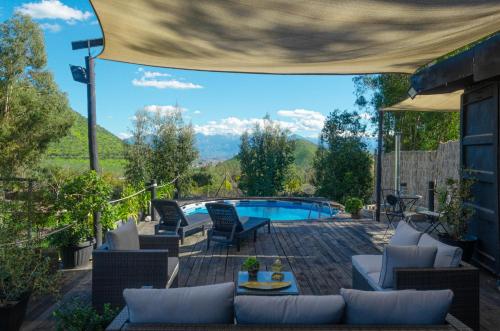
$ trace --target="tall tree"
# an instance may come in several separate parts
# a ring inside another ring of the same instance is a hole
[[[329,114],[322,130],[320,137],[320,144],[316,153],[314,161],[315,178],[314,181],[317,188],[317,194],[328,197],[340,202],[344,202],[347,197],[357,197],[367,201],[371,193],[372,185],[372,177],[371,173],[372,165],[372,160],[366,145],[362,139],[366,132],[366,125],[361,123],[359,114],[356,112],[342,112],[335,110]]]
[[[10,19],[0,24],[0,174],[5,175],[19,174],[29,169],[36,164],[51,142],[56,141],[67,134],[73,122],[68,101],[66,95],[59,90],[50,72],[45,69],[46,61],[43,34],[39,26],[27,16],[16,14]]]
[[[384,115],[384,141],[385,151],[392,151],[394,148],[394,132],[402,132],[402,148],[408,150],[432,150],[437,148],[440,142],[444,142],[458,139],[459,133],[459,113],[419,112],[386,112]],[[381,108],[393,105],[407,98],[407,92],[410,86],[409,75],[403,74],[382,74],[378,75],[373,75],[357,76],[353,79],[355,84],[355,91],[357,98],[356,102],[360,108],[371,112],[373,121],[377,121],[376,111]]]
[[[131,138],[132,144],[128,145],[125,151],[125,158],[127,162],[125,168],[125,174],[129,182],[136,186],[140,186],[150,179],[150,166],[149,161],[151,158],[152,149],[147,140],[148,138],[148,133],[150,132],[148,115],[144,110],[136,111],[133,122],[133,127],[131,131],[132,135]]]
[[[241,173],[240,186],[248,195],[255,196],[273,196],[283,191],[285,183],[294,161],[294,154],[295,142],[289,136],[289,132],[280,128],[279,124],[273,123],[266,115],[263,126],[257,124],[252,133],[245,132],[241,138],[240,150],[238,156],[240,161]]]
[[[161,182],[168,182],[178,178],[175,183],[178,194],[190,183],[189,173],[193,163],[198,158],[198,152],[195,146],[195,134],[191,124],[187,124],[183,121],[180,106],[171,112],[157,112],[153,114],[141,110],[136,113],[132,134],[133,144],[128,147],[126,155],[127,162],[126,171],[127,177],[138,184],[150,179],[155,179]]]

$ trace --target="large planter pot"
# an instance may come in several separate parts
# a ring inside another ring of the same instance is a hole
[[[444,243],[448,245],[459,247],[463,250],[462,260],[466,262],[470,262],[472,258],[477,241],[477,237],[469,235],[462,239],[457,240],[453,238],[447,234],[439,234],[439,240]]]
[[[19,330],[23,322],[27,309],[30,293],[27,293],[18,301],[14,303],[5,305],[6,306],[0,306],[0,330],[11,331],[15,331]]]
[[[61,248],[60,251],[63,267],[65,269],[69,269],[86,265],[89,261],[92,253],[93,247],[93,243],[90,241],[88,241],[74,246],[64,247]]]

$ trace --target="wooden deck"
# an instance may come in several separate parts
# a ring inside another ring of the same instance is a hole
[[[216,244],[206,251],[206,238],[199,234],[189,237],[181,249],[179,286],[184,287],[234,281],[237,273],[244,259],[249,256],[257,256],[261,262],[262,268],[269,269],[274,260],[279,257],[287,270],[294,271],[302,294],[337,294],[342,287],[351,288],[351,256],[358,254],[380,254],[381,246],[386,243],[383,237],[385,226],[368,220],[337,220],[327,222],[323,221],[313,222],[280,222],[272,223],[271,234],[261,229],[257,242],[249,240],[243,242],[240,253],[234,248]],[[485,271],[481,276],[481,330],[490,331],[500,330],[500,292],[496,288],[496,280]],[[55,307],[54,301],[44,299],[31,302],[27,321],[23,326],[23,330],[47,330],[55,328],[51,314]],[[91,277],[89,268],[83,270],[65,271],[62,301],[63,303],[78,294],[89,300]],[[151,223],[142,223],[141,233],[152,233],[153,228]]]

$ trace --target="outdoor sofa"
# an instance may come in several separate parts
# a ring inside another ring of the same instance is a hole
[[[204,214],[197,214],[186,216],[178,204],[175,200],[171,200],[153,199],[152,204],[153,211],[158,216],[159,222],[155,227],[155,234],[178,234],[183,245],[186,236],[200,232],[204,235],[207,228],[211,223],[211,220],[209,216]]]
[[[254,242],[257,238],[257,230],[261,227],[267,226],[268,233],[270,233],[270,218],[250,217],[239,217],[235,208],[232,204],[220,203],[206,203],[206,207],[212,220],[213,226],[208,232],[207,241],[207,250],[209,249],[211,241],[215,241],[227,244],[236,244],[237,248],[237,251],[240,251],[240,243],[241,239],[253,234]]]
[[[472,330],[448,313],[454,295],[451,290],[428,291],[403,291],[381,292],[351,290],[341,289],[340,295],[331,295],[315,296],[310,295],[294,296],[258,296],[246,295],[234,296],[235,288],[234,283],[224,283],[213,285],[183,288],[158,290],[152,289],[128,289],[123,292],[127,305],[105,330],[111,331],[124,330],[263,330],[402,330],[469,331]]]
[[[109,303],[112,307],[122,308],[125,304],[122,293],[125,288],[138,288],[147,285],[157,288],[177,287],[179,266],[179,240],[177,235],[168,236],[164,235],[159,236],[153,235],[139,235],[134,221],[132,220],[122,225],[115,230],[107,232],[105,244],[93,251],[92,286],[92,303],[96,309],[101,310],[104,304]]]
[[[352,287],[355,289],[375,291],[386,291],[410,289],[422,290],[451,289],[455,295],[450,312],[464,323],[475,330],[479,330],[479,269],[461,261],[462,252],[460,248],[447,245],[438,241],[427,234],[419,232],[402,220],[398,225],[394,234],[384,249],[383,255],[358,255],[352,257]]]

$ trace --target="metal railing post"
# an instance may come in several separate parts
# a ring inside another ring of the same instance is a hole
[[[428,184],[428,210],[430,211],[434,211],[435,209],[435,182],[433,181],[429,181]]]

